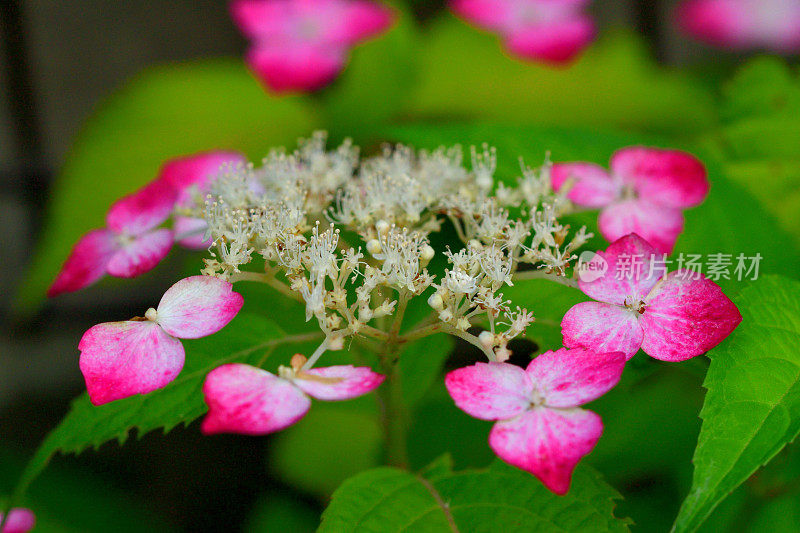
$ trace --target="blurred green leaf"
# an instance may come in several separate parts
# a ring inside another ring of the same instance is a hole
[[[295,143],[297,136],[306,136],[317,124],[314,115],[302,101],[290,98],[270,98],[238,60],[217,59],[149,68],[102,103],[84,127],[75,142],[53,186],[42,233],[30,268],[17,293],[15,311],[24,315],[35,310],[75,242],[88,230],[103,226],[105,213],[114,201],[154,178],[163,162],[170,158],[210,149],[239,149],[252,158],[261,159],[271,146]]]
[[[408,406],[412,406],[420,401],[436,380],[441,377],[441,373],[445,362],[455,344],[452,337],[442,334],[438,334],[433,336],[418,340],[404,346],[399,359],[400,380],[404,403]]]
[[[683,134],[705,130],[715,123],[714,103],[711,92],[688,76],[659,66],[641,38],[632,33],[613,33],[604,35],[576,62],[568,68],[560,69],[514,59],[506,55],[495,35],[479,31],[448,14],[430,24],[422,46],[420,82],[413,96],[411,115],[437,117],[445,115],[506,121],[525,124],[543,124],[565,126],[609,126],[656,131],[671,131]]]
[[[24,492],[29,484],[42,472],[51,458],[57,453],[77,453],[113,440],[124,443],[133,429],[140,436],[161,427],[165,432],[182,423],[187,424],[199,417],[207,410],[201,390],[206,374],[212,369],[229,362],[239,362],[257,365],[295,337],[289,338],[272,322],[259,316],[240,313],[224,330],[212,336],[196,340],[183,340],[186,353],[186,363],[180,375],[164,388],[145,395],[137,395],[98,406],[92,405],[86,393],[74,401],[68,414],[43,442],[21,476],[16,493]]]
[[[333,84],[320,93],[323,117],[332,139],[337,141],[350,136],[359,144],[372,140],[377,126],[398,115],[404,107],[416,78],[418,37],[416,27],[409,13],[395,2],[389,2],[395,7],[396,21],[389,31],[356,47],[345,69]]]
[[[420,476],[392,468],[379,468],[362,473],[348,480],[334,493],[332,501],[323,514],[320,532],[410,531],[529,532],[574,532],[627,531],[628,521],[615,518],[613,514],[614,502],[620,496],[589,467],[581,466],[576,469],[570,491],[566,496],[557,496],[548,491],[535,477],[497,461],[489,469],[460,472],[445,471],[441,462]]]
[[[800,519],[800,494],[796,493],[790,493],[766,502],[755,514],[750,525],[746,530],[749,533],[796,533]]]
[[[279,494],[270,492],[258,500],[244,530],[249,533],[278,533],[282,532],[301,533],[312,533],[316,530],[320,520],[318,511],[302,501]]]
[[[771,459],[800,433],[800,353],[797,348],[800,335],[800,283],[786,278],[768,275],[743,290],[735,301],[743,316],[743,322],[732,335],[710,353],[711,363],[704,385],[708,390],[701,414],[703,423],[693,461],[695,469],[691,491],[684,502],[675,524],[675,531],[695,531],[716,506],[735,488]]]
[[[269,457],[270,468],[276,472],[281,479],[302,490],[316,496],[327,497],[347,478],[380,464],[382,437],[374,399],[370,396],[361,399],[344,402],[315,402],[308,414],[298,423],[276,435]]]

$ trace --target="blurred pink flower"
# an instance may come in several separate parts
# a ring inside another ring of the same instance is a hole
[[[503,38],[506,48],[514,55],[524,59],[557,64],[567,63],[576,57],[594,39],[596,31],[594,21],[583,10],[591,0],[452,0],[452,10],[467,21],[477,26],[499,34]]]
[[[204,434],[233,433],[252,435],[262,435],[282,430],[300,420],[308,411],[311,405],[309,396],[321,400],[330,401],[350,399],[369,393],[383,383],[385,376],[373,372],[369,367],[335,366],[303,370],[302,365],[306,360],[301,356],[294,356],[292,368],[281,367],[279,377],[265,370],[244,364],[227,364],[210,371],[202,388],[209,411],[200,428]]]
[[[275,93],[315,91],[331,83],[344,67],[349,49],[358,43],[384,31],[392,24],[393,14],[389,8],[367,0],[234,0],[231,6],[232,16],[239,28],[252,42],[246,58],[251,70]]]
[[[12,508],[9,513],[9,515],[0,533],[26,533],[35,527],[35,517],[33,512],[26,508]],[[3,516],[0,512],[0,521],[2,521]]]
[[[763,48],[785,53],[800,52],[800,0],[689,0],[682,3],[677,10],[677,22],[685,32],[702,41],[718,47],[738,49]]]
[[[226,326],[236,315],[243,305],[243,296],[233,291],[229,282],[216,278],[204,276],[193,276],[179,281],[166,291],[156,309],[150,308],[143,319],[97,324],[85,332],[78,346],[81,352],[79,365],[85,379],[90,399],[95,406],[136,394],[144,394],[163,387],[175,379],[183,367],[185,355],[180,339],[193,339],[211,335]]]
[[[659,252],[670,253],[684,225],[683,209],[697,205],[703,201],[709,190],[705,167],[697,158],[685,152],[642,147],[628,147],[617,151],[611,157],[610,172],[593,163],[555,163],[551,172],[553,188],[557,191],[567,183],[571,184],[567,197],[578,206],[590,208],[601,208],[598,223],[600,231],[608,241],[614,241],[631,233],[637,233],[655,246]]]
[[[599,351],[620,351],[629,360],[640,348],[653,358],[671,362],[682,361],[702,354],[719,344],[738,326],[742,319],[738,309],[716,284],[699,273],[683,270],[666,273],[666,265],[653,246],[636,234],[630,234],[612,243],[605,252],[598,252],[590,262],[589,270],[605,271],[604,275],[591,281],[578,280],[580,290],[596,301],[578,303],[564,315],[561,325],[564,345],[568,347],[583,347]]]
[[[561,349],[540,354],[524,369],[511,364],[498,362],[480,363],[450,372],[444,380],[448,391],[458,407],[473,417],[486,420],[497,420],[489,436],[490,447],[505,462],[532,473],[542,481],[548,489],[558,494],[564,494],[568,491],[573,470],[582,457],[591,451],[601,436],[603,427],[600,417],[593,412],[578,407],[603,395],[619,382],[626,360],[620,352],[604,353],[582,349]]]

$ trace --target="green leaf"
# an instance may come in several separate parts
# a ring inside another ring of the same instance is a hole
[[[641,38],[632,33],[609,33],[604,35],[567,69],[559,69],[511,58],[503,51],[496,35],[479,31],[450,15],[446,15],[431,24],[422,46],[420,81],[413,96],[411,114],[418,116],[439,117],[446,115],[459,117],[509,121],[522,124],[534,124],[621,127],[651,131],[673,131],[684,135],[689,131],[704,131],[714,123],[714,102],[709,90],[684,74],[659,67]]]
[[[735,302],[743,316],[743,322],[730,337],[710,353],[711,363],[704,385],[708,390],[701,415],[703,423],[693,461],[695,469],[691,491],[684,502],[675,524],[675,531],[694,531],[728,494],[774,456],[800,433],[800,353],[797,348],[800,335],[800,282],[768,275],[741,291]]]
[[[442,531],[573,532],[628,531],[628,521],[613,516],[614,501],[620,497],[613,489],[602,481],[597,473],[588,467],[582,466],[576,469],[570,492],[565,496],[554,496],[533,476],[497,461],[489,469],[458,472],[448,471],[446,463],[438,462],[434,468],[428,469],[424,475],[416,475],[394,468],[379,468],[362,473],[346,481],[334,494],[330,504],[323,514],[320,532],[411,531]]]
[[[454,342],[452,337],[442,334],[439,334],[415,341],[403,347],[399,358],[400,382],[404,401],[407,406],[411,406],[420,401],[433,384],[436,379],[441,377],[441,373],[445,362],[454,347]]]
[[[69,412],[57,427],[48,435],[31,460],[22,475],[17,488],[20,494],[41,472],[56,453],[77,454],[91,447],[96,448],[108,441],[116,440],[121,444],[125,442],[133,429],[140,436],[159,428],[166,432],[181,423],[186,425],[202,415],[207,410],[201,391],[206,374],[218,366],[231,362],[258,364],[269,356],[277,346],[295,341],[305,340],[305,337],[286,337],[285,333],[272,322],[262,317],[241,313],[224,329],[215,335],[197,340],[183,341],[186,352],[185,368],[176,379],[164,388],[145,395],[138,395],[95,407],[85,393],[74,401]]]
[[[316,124],[314,116],[301,100],[290,98],[271,98],[265,93],[239,60],[217,59],[149,68],[103,102],[80,132],[54,184],[42,233],[32,264],[17,293],[15,312],[26,314],[36,309],[74,243],[88,230],[103,226],[105,213],[114,201],[154,178],[161,164],[170,158],[210,149],[239,149],[255,160],[263,157],[270,147],[294,143],[298,136],[306,136]]]
[[[296,533],[312,533],[316,530],[320,519],[318,511],[302,501],[276,492],[271,492],[261,497],[257,502],[252,514],[248,520],[244,531],[251,533],[273,533],[281,531]]]

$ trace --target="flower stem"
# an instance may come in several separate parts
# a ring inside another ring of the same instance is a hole
[[[513,281],[519,281],[535,279],[546,279],[573,288],[579,288],[577,280],[551,272],[549,273],[544,270],[527,270],[516,272],[513,277]]]

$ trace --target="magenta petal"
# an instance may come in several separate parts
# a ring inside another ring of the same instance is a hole
[[[213,243],[212,239],[204,239],[208,225],[204,219],[184,216],[174,216],[173,230],[177,243],[186,248],[193,250],[200,250],[207,249]]]
[[[647,241],[659,252],[663,254],[671,253],[678,237],[683,230],[684,224],[683,212],[679,209],[661,206],[642,199],[616,202],[603,209],[598,218],[598,226],[605,239],[613,241],[632,233],[636,233]]]
[[[48,296],[53,297],[63,293],[77,291],[94,283],[106,273],[107,264],[115,252],[117,247],[114,234],[107,229],[97,229],[89,232],[76,243],[58,275],[48,290]]]
[[[578,406],[598,398],[613,388],[619,382],[626,360],[620,351],[608,352],[578,348],[569,350],[563,349],[544,352],[529,363],[526,371],[535,385],[538,393],[543,396],[545,405],[549,407],[565,408]]]
[[[378,387],[384,380],[385,376],[374,372],[368,367],[354,367],[350,365],[345,365],[310,369],[299,373],[293,383],[309,395],[317,399],[330,401],[351,399],[368,393]]]
[[[611,170],[613,174],[633,186],[639,197],[647,200],[652,203],[675,208],[685,208],[699,205],[708,194],[709,184],[705,167],[696,157],[686,152],[642,147],[628,147],[615,152],[611,159]]]
[[[736,306],[722,291],[719,286],[701,275],[699,279],[691,280],[692,272],[680,270],[671,273],[655,287],[646,300],[646,308],[640,319],[644,332],[642,348],[649,356],[666,361],[682,361],[706,352],[721,342],[738,326],[742,318]]]
[[[689,0],[680,5],[676,15],[677,23],[682,30],[700,40],[716,46],[739,48],[750,44],[748,14],[742,3],[728,0]]]
[[[531,473],[541,480],[548,489],[557,494],[564,494],[568,491],[573,470],[582,457],[591,451],[601,436],[603,427],[600,417],[591,411],[576,408],[572,409],[552,409],[544,407],[536,407],[513,419],[497,422],[490,433],[489,442],[492,449],[502,460],[514,466]]]
[[[445,379],[445,384],[449,393],[459,408],[474,417],[487,420],[494,420],[510,418],[521,413],[530,405],[534,389],[533,384],[523,369],[511,364],[492,362],[490,363],[478,363],[472,366],[461,368],[448,373]]]
[[[110,259],[107,266],[107,273],[115,277],[130,278],[135,277],[151,270],[168,254],[173,244],[173,231],[166,229],[158,229],[137,237],[130,243],[118,250]]]
[[[557,163],[552,166],[551,173],[551,178],[554,190],[558,190],[570,179],[573,183],[567,195],[569,199],[577,205],[585,207],[602,207],[611,203],[617,196],[619,192],[619,186],[615,184],[606,170],[597,164],[576,162],[577,163]]]
[[[157,321],[166,332],[178,338],[193,339],[213,334],[223,328],[236,316],[243,304],[243,298],[239,293],[233,292],[232,284],[219,278],[197,275],[180,280],[167,290],[162,297],[157,308]]]
[[[130,235],[140,235],[159,225],[167,219],[171,212],[177,199],[177,191],[171,184],[163,180],[156,179],[141,189],[119,200],[112,205],[106,217],[107,227],[115,232]]]
[[[342,13],[333,30],[326,32],[326,37],[337,43],[348,45],[352,45],[381,33],[391,26],[394,18],[393,12],[387,7],[376,2],[364,0],[350,0],[343,5]]]
[[[186,206],[191,198],[189,192],[189,187],[196,186],[201,192],[206,190],[212,181],[226,168],[246,162],[246,158],[238,152],[218,151],[210,151],[170,160],[163,165],[158,178],[171,184],[178,192],[176,203],[182,206]]]
[[[98,405],[137,394],[144,394],[166,386],[180,373],[184,363],[184,350],[179,340],[168,335],[155,323],[148,321],[127,321],[99,324],[89,329],[82,337],[78,347],[81,352],[79,365],[85,379],[88,392],[93,404]]]
[[[290,383],[264,370],[242,364],[227,364],[216,368],[208,374],[203,386],[203,393],[209,410],[201,425],[201,429],[204,434],[235,433],[250,435],[263,435],[281,430],[295,423],[304,416],[310,407],[311,401],[302,391]]]
[[[451,7],[454,12],[465,20],[477,26],[496,31],[502,30],[508,27],[512,24],[514,17],[514,12],[512,6],[512,2],[492,0],[452,0]]]
[[[8,517],[0,533],[26,533],[34,527],[36,521],[34,513],[30,510],[26,508],[12,508],[9,513]],[[1,522],[4,514],[0,513],[0,520]]]
[[[591,43],[595,35],[595,27],[593,21],[588,16],[577,16],[567,20],[539,25],[515,31],[506,38],[506,47],[514,54],[523,58],[542,61],[555,64],[562,64],[571,61],[586,47]]]
[[[605,274],[592,281],[584,281],[579,278],[579,287],[585,294],[598,301],[620,305],[624,305],[627,299],[630,304],[643,299],[658,280],[664,273],[657,268],[651,268],[651,264],[656,260],[656,250],[645,240],[635,233],[623,237],[611,243],[605,252],[599,252],[589,263],[592,271],[603,271],[600,265],[605,262],[607,267]]]
[[[581,302],[572,307],[564,316],[561,323],[563,343],[566,348],[586,348],[599,352],[621,352],[626,360],[634,356],[641,346],[643,338],[643,331],[634,312],[626,308],[617,305],[597,302]]]
[[[267,45],[257,44],[248,52],[247,61],[253,71],[271,90],[277,93],[314,91],[327,85],[336,78],[343,67],[346,53],[344,49],[327,45],[317,45],[309,43],[280,42]]]

